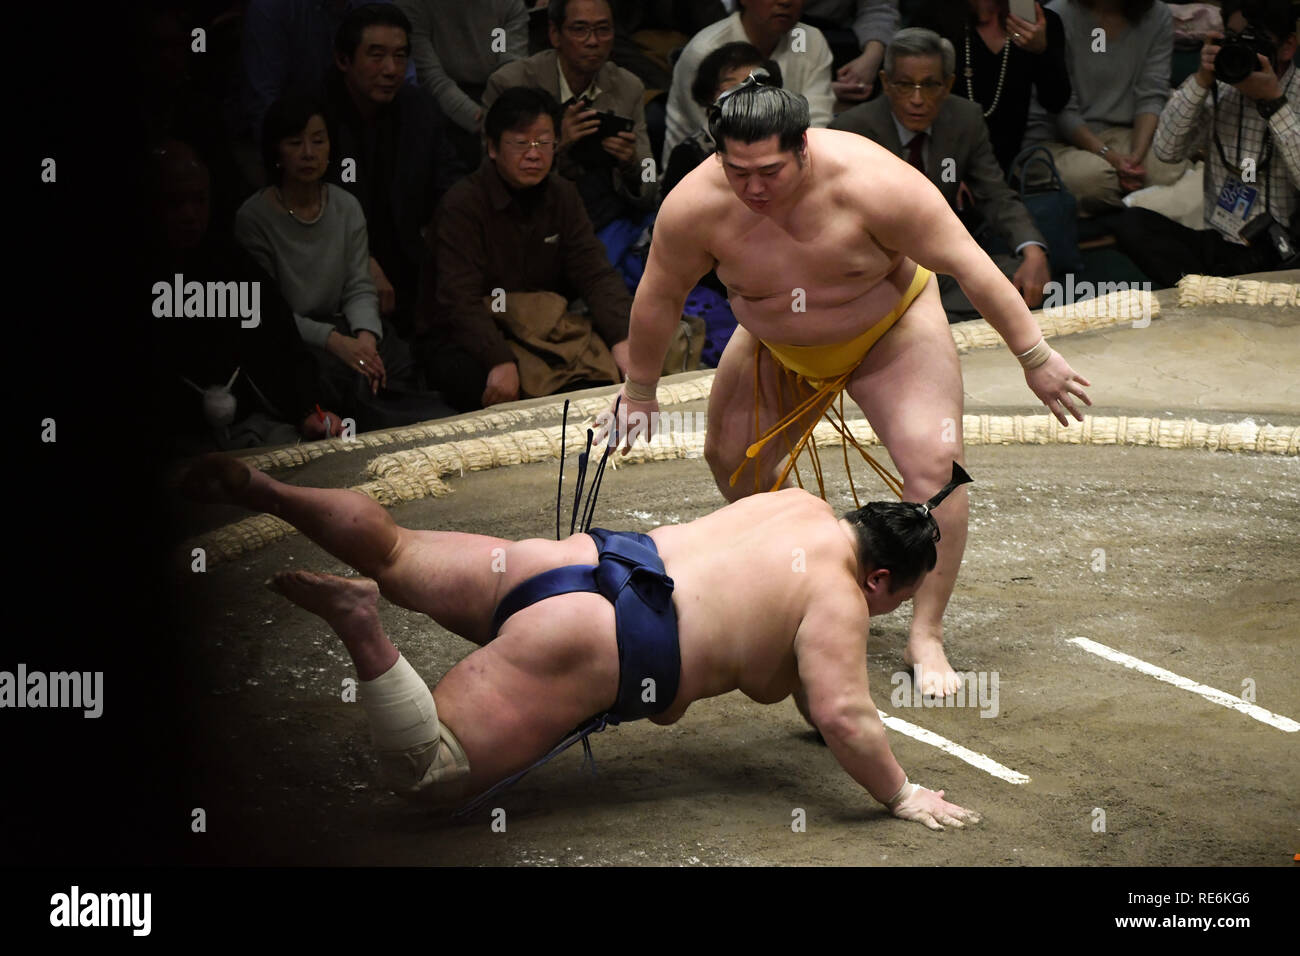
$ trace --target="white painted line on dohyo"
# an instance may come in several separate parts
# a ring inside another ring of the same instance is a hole
[[[1022,784],[1030,782],[1030,777],[1006,767],[986,755],[975,752],[935,733],[896,717],[892,717],[882,711],[878,711],[880,717],[885,726],[920,741],[931,745],[991,775],[1013,784]]]
[[[1170,671],[1086,638],[1071,638],[1067,642],[1099,656],[1201,696],[1210,701],[1238,711],[1285,732],[1300,732],[1300,722],[1274,713],[1226,692],[1181,676]]]

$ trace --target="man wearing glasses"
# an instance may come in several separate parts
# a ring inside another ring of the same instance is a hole
[[[955,77],[955,51],[951,43],[930,30],[911,28],[898,32],[888,48],[880,76],[886,96],[842,112],[830,126],[868,137],[923,172],[975,233],[982,224],[990,237],[1000,239],[1009,251],[990,254],[1032,310],[1042,304],[1045,286],[1051,277],[1045,241],[1018,195],[1005,184],[979,104],[965,98],[949,96]],[[940,294],[950,322],[979,318],[979,314],[953,277],[944,274],[937,279]],[[974,198],[974,218],[962,212],[962,184]]]
[[[550,175],[557,146],[559,106],[544,90],[518,86],[501,94],[489,108],[484,124],[489,159],[449,191],[436,214],[437,305],[434,331],[437,348],[429,362],[440,392],[459,410],[466,411],[503,402],[620,381],[627,359],[627,333],[631,297],[594,233],[577,188],[564,178]],[[568,303],[579,297],[587,304],[588,313],[579,316],[567,310]]]
[[[555,164],[556,172],[577,185],[595,230],[600,231],[617,219],[640,220],[653,206],[657,197],[657,183],[643,108],[644,86],[639,77],[609,61],[615,38],[612,9],[606,0],[551,0],[548,6],[550,40],[554,48],[504,66],[491,75],[482,101],[489,109],[503,90],[524,86],[542,88],[563,106]]]

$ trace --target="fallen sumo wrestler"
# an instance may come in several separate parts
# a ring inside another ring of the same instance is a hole
[[[663,726],[678,721],[692,702],[738,690],[759,703],[775,704],[791,696],[848,774],[896,816],[935,829],[978,822],[980,816],[909,780],[893,755],[867,685],[866,650],[870,620],[911,599],[935,564],[939,528],[930,512],[970,477],[954,462],[951,481],[926,503],[872,502],[838,519],[825,501],[799,488],[749,497],[692,522],[659,527],[645,534],[588,527],[610,442],[579,514],[580,486],[574,495],[573,534],[562,540],[510,540],[481,535],[402,528],[378,503],[355,491],[288,486],[228,455],[204,455],[186,475],[182,489],[194,500],[230,503],[276,515],[366,577],[347,578],[301,571],[280,572],[268,583],[272,589],[326,621],[342,641],[353,662],[385,785],[408,799],[468,815],[531,769],[580,740],[610,724],[646,718]],[[385,634],[378,614],[378,596],[421,614],[480,646],[448,671],[431,691]],[[797,548],[806,556],[801,570],[793,570],[790,555]],[[579,466],[580,485],[591,446],[591,432]]]

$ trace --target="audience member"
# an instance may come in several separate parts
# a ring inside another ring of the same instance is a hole
[[[481,104],[487,82],[492,73],[503,65],[528,56],[528,12],[522,0],[396,0],[412,23],[412,50],[420,84],[431,93],[450,122],[449,130],[462,163],[471,170],[479,166],[483,151],[481,133],[485,107]]]
[[[667,110],[667,124],[663,159],[665,165],[675,146],[705,123],[705,111],[691,99],[690,88],[703,57],[718,47],[730,42],[747,41],[780,66],[786,88],[803,96],[808,100],[812,126],[825,127],[831,121],[834,97],[831,87],[831,52],[820,30],[799,21],[804,0],[742,0],[736,13],[696,34],[683,50],[675,66]]]
[[[995,156],[1005,174],[1021,148],[1032,98],[1049,114],[1061,113],[1069,101],[1071,87],[1065,61],[1064,30],[1058,13],[1034,3],[1036,19],[1032,24],[1010,13],[1007,0],[929,0],[918,12],[911,26],[929,28],[950,41],[957,52],[957,79],[953,92],[981,105]]]
[[[885,48],[899,28],[899,0],[805,0],[802,19],[822,31],[832,51],[835,78],[831,86],[837,99],[846,103],[862,102],[872,97]]]
[[[341,25],[336,42],[336,69],[327,88],[332,125],[328,136],[337,161],[330,165],[327,180],[352,194],[360,203],[365,217],[369,246],[369,272],[376,287],[381,315],[389,316],[399,335],[409,342],[416,338],[420,304],[431,305],[431,290],[420,290],[421,278],[428,278],[432,270],[423,268],[430,251],[423,234],[441,197],[465,171],[447,137],[444,118],[427,90],[402,83],[409,55],[410,22],[396,5],[366,5],[352,12]]]
[[[489,161],[449,191],[437,213],[438,316],[443,340],[432,360],[443,394],[461,411],[591,385],[619,382],[626,369],[631,298],[596,237],[574,184],[550,173],[559,132],[559,105],[546,91],[518,86],[500,93],[484,119]],[[570,311],[569,302],[580,296],[590,312],[584,316]]]
[[[1158,0],[1053,0],[1047,6],[1062,19],[1072,94],[1065,109],[1053,117],[1038,103],[1031,104],[1024,144],[1047,143],[1066,187],[1076,196],[1081,215],[1092,215],[1121,205],[1122,195],[1148,186],[1173,184],[1184,174],[1187,163],[1168,164],[1149,152],[1157,119],[1168,97],[1173,47],[1172,19],[1165,3]]]
[[[1045,242],[1019,196],[1007,186],[994,154],[979,105],[969,100],[948,95],[954,83],[956,55],[952,43],[932,31],[910,27],[898,33],[886,51],[881,79],[887,96],[854,107],[838,115],[831,127],[864,135],[903,158],[924,173],[955,208],[959,184],[965,182],[973,196],[980,223],[1018,255],[993,255],[993,259],[1012,281],[1031,309],[1041,304],[1050,273]],[[939,289],[951,322],[977,318],[978,314],[952,276],[939,275]]]
[[[1126,208],[1115,230],[1120,247],[1159,288],[1173,286],[1184,273],[1230,276],[1300,265],[1300,120],[1300,84],[1294,60],[1297,49],[1296,22],[1286,0],[1225,0],[1222,10],[1228,37],[1215,33],[1202,49],[1199,69],[1177,89],[1163,110],[1154,137],[1154,151],[1160,159],[1174,163],[1203,148],[1209,158],[1204,180],[1204,230],[1194,230],[1148,209]],[[1249,29],[1253,39],[1242,36]]]
[[[370,275],[366,221],[360,204],[350,193],[323,181],[331,155],[324,104],[310,97],[289,97],[275,102],[266,113],[262,137],[265,174],[271,185],[257,192],[242,205],[236,217],[236,237],[274,279],[293,310],[302,339],[311,346],[318,363],[320,389],[338,412],[355,419],[359,431],[425,420],[448,412],[439,402],[412,397],[419,380],[408,346],[381,320],[375,287]]]
[[[147,277],[166,288],[157,289],[150,329],[152,410],[158,417],[153,437],[166,452],[187,455],[215,449],[244,448],[340,434],[340,417],[328,408],[317,414],[314,361],[299,337],[289,308],[266,273],[226,235],[210,232],[211,190],[210,173],[190,145],[168,139],[150,153],[148,165],[150,244],[145,260]],[[179,280],[183,298],[187,287],[204,289],[188,308],[176,308],[174,285]],[[206,293],[210,284],[221,291],[221,302]]]
[[[322,95],[326,80],[334,70],[334,41],[343,19],[351,10],[368,3],[387,3],[391,0],[249,0],[243,19],[242,59],[243,69],[243,119],[236,135],[257,144],[261,133],[264,115],[270,104],[287,95]],[[416,74],[412,63],[405,77],[407,82],[415,83]]]
[[[614,37],[613,13],[607,0],[549,0],[550,39],[554,48],[502,67],[490,77],[482,102],[489,108],[503,90],[517,86],[543,89],[559,102],[563,111],[554,162],[556,172],[575,183],[594,228],[599,232],[618,219],[640,221],[654,205],[658,194],[657,174],[650,151],[643,106],[644,86],[635,75],[609,61]],[[614,131],[603,124],[620,122],[628,128]]]

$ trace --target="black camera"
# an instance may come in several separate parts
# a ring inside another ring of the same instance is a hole
[[[1276,56],[1278,46],[1266,36],[1256,31],[1253,26],[1248,25],[1245,30],[1237,33],[1228,30],[1215,57],[1214,68],[1216,78],[1227,84],[1232,85],[1240,82],[1259,69],[1258,55],[1262,55],[1271,62]]]
[[[1278,269],[1289,269],[1300,265],[1300,247],[1293,232],[1266,211],[1256,216],[1251,222],[1245,224],[1239,231],[1239,237],[1252,246],[1271,245],[1276,257]],[[1295,225],[1294,215],[1291,223]]]

